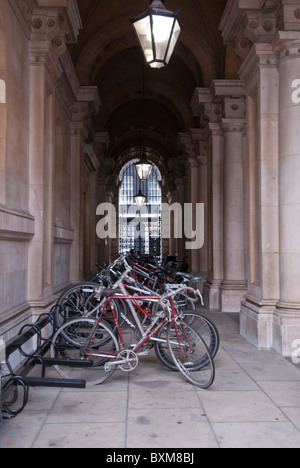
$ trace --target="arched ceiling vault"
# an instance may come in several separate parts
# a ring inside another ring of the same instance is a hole
[[[166,8],[174,11],[180,10],[179,18],[182,28],[180,38],[168,67],[159,70],[150,68],[146,63],[129,19],[148,9],[149,0],[77,0],[83,26],[77,45],[70,46],[71,55],[81,86],[98,86],[102,104],[99,116],[95,117],[94,124],[96,131],[109,133],[110,141],[109,156],[115,158],[117,165],[134,156],[135,152],[141,145],[145,146],[148,156],[161,168],[167,165],[168,158],[176,157],[176,141],[179,133],[186,132],[196,125],[190,106],[191,99],[196,87],[209,86],[213,79],[224,78],[226,52],[218,26],[227,2],[226,0],[165,0]]]

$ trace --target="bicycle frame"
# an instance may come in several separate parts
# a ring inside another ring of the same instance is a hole
[[[140,349],[150,340],[166,343],[168,340],[158,339],[153,336],[158,332],[167,324],[173,321],[179,345],[182,349],[177,328],[176,319],[178,317],[172,300],[171,299],[172,310],[171,314],[167,316],[155,327],[160,318],[159,316],[151,325],[147,331],[143,334],[142,338],[130,351],[138,357],[148,354],[148,351],[139,353]],[[109,360],[117,359],[119,352],[118,354],[114,354],[107,352],[100,352],[98,353],[89,351],[89,347],[96,332],[98,326],[101,320],[101,316],[100,316],[91,334],[87,345],[84,349],[84,354],[87,358],[89,356],[105,358]],[[112,366],[117,366],[131,362],[136,360],[134,359],[127,358],[111,362],[108,362],[104,365],[109,372]],[[121,338],[122,350],[125,350],[125,344],[121,330],[114,312],[113,313],[119,337]],[[138,297],[132,296],[136,299],[140,300],[145,299],[145,296]],[[123,297],[118,297],[118,299],[129,299],[128,295]],[[116,297],[107,299],[109,302]]]
[[[112,312],[113,318],[121,345],[122,352],[126,349],[124,339],[117,317],[113,302],[120,300],[124,300],[128,305],[132,315],[135,325],[132,324],[132,328],[137,327],[142,337],[140,340],[130,351],[134,353],[138,353],[146,344],[149,340],[159,342],[166,343],[166,340],[154,337],[167,323],[173,322],[175,327],[178,340],[179,340],[178,331],[176,325],[176,319],[178,316],[173,300],[173,296],[189,290],[199,294],[201,299],[201,293],[183,284],[175,288],[163,295],[157,293],[145,286],[141,284],[142,289],[136,286],[138,283],[135,278],[130,276],[133,272],[133,268],[128,264],[124,258],[125,271],[114,285],[116,291],[116,295],[106,297],[91,311],[87,315],[87,317],[98,312],[102,306],[102,311],[97,320],[94,328],[91,333],[90,337],[87,344],[83,350],[85,356],[92,356],[104,358],[111,360],[115,359],[117,355],[106,352],[96,352],[89,349],[97,328],[108,309]],[[139,306],[138,301],[159,302],[163,305],[162,312],[155,317],[149,327],[145,331],[137,313],[136,308],[143,314],[147,316],[144,310]],[[134,291],[141,295],[131,295],[127,292],[126,287]],[[129,361],[115,361],[109,365],[119,365]],[[135,285],[123,284],[125,279]],[[101,288],[98,292],[101,297]],[[145,352],[136,355],[145,355]]]
[[[134,320],[141,334],[143,330],[141,324],[132,305],[132,300],[141,313],[147,316],[146,312],[136,303],[139,299],[138,297],[130,298],[125,288],[123,281],[126,279],[141,287],[138,287],[126,284],[126,287],[138,293],[140,293],[144,296],[146,291],[148,295],[142,299],[147,301],[151,300],[166,299],[169,297],[179,294],[183,294],[189,290],[199,295],[202,306],[203,304],[203,299],[200,291],[196,291],[183,283],[180,285],[170,285],[173,293],[162,296],[162,292],[159,293],[154,291],[146,286],[139,283],[134,273],[134,269],[128,263],[123,256],[123,262],[126,269],[121,275],[120,279],[113,285],[113,289],[120,290],[125,297],[123,298],[127,303],[134,318]],[[98,306],[85,315],[88,317],[96,313],[105,303],[105,299],[103,299]],[[113,274],[117,274],[113,269],[118,262],[119,261],[115,261],[110,268],[110,270]],[[116,295],[113,299],[119,299]],[[125,317],[125,321],[129,324],[127,320]],[[99,292],[101,296],[101,289]]]

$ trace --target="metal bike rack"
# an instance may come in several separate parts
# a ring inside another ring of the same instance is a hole
[[[0,395],[2,395],[1,401],[5,401],[5,395],[13,385],[18,389],[22,387],[24,392],[22,406],[17,410],[12,410],[8,404],[1,403],[0,412],[0,426],[2,423],[2,419],[10,419],[17,416],[27,405],[29,387],[44,387],[75,388],[82,389],[86,388],[86,382],[82,380],[55,378],[46,378],[46,369],[56,365],[63,364],[74,367],[93,367],[93,361],[89,360],[76,360],[49,358],[46,355],[50,348],[51,342],[55,332],[55,321],[53,312],[42,314],[35,324],[25,324],[21,329],[18,336],[6,343],[5,350],[5,361],[0,364]],[[17,350],[26,360],[21,369],[19,375],[15,375],[10,362],[10,358]],[[41,365],[41,377],[29,377],[31,371],[36,365]],[[36,342],[33,352],[26,352],[23,347],[34,338]],[[52,330],[51,334],[46,338],[43,337],[43,331],[47,326]],[[3,384],[1,389],[1,383]]]

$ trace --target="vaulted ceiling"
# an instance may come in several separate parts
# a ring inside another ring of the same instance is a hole
[[[129,158],[141,143],[146,147],[148,155],[153,159],[161,158],[165,161],[176,154],[176,140],[180,132],[186,132],[197,125],[191,111],[190,102],[196,87],[209,86],[213,79],[224,79],[226,51],[218,28],[227,0],[165,0],[166,8],[173,11],[180,10],[179,22],[183,28],[173,56],[168,66],[162,69],[151,69],[146,63],[129,19],[137,16],[148,9],[150,0],[77,0],[79,11],[82,19],[83,27],[77,44],[69,48],[81,85],[98,87],[102,104],[99,116],[95,119],[94,126],[98,132],[108,132],[110,139],[109,154],[117,160]]]

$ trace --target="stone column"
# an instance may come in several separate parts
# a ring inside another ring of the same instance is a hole
[[[205,169],[201,171],[200,179],[206,176],[205,187],[206,196],[205,217],[205,245],[207,268],[207,274],[203,289],[205,305],[211,309],[220,309],[221,305],[221,284],[223,277],[223,163],[224,141],[223,131],[221,127],[220,122],[222,115],[222,106],[220,102],[215,100],[212,89],[204,88],[196,88],[191,103],[193,115],[199,117],[199,121],[201,128],[200,160],[203,165],[202,150],[205,146],[206,161]]]
[[[187,228],[190,232],[197,230],[195,225],[196,221],[196,205],[199,201],[199,192],[198,169],[198,162],[196,157],[188,157],[189,173],[189,180],[188,184],[190,189],[190,199],[188,202],[192,204],[192,226],[185,226],[185,233],[188,233]],[[189,262],[190,272],[198,273],[199,269],[199,261],[198,263],[199,251],[197,250],[189,250],[187,252],[189,256]],[[186,242],[190,242],[194,239],[188,238]]]
[[[71,178],[72,182],[71,187],[70,201],[71,205],[70,207],[71,213],[71,225],[74,226],[74,239],[71,247],[70,264],[70,280],[73,282],[83,279],[83,274],[81,266],[80,235],[80,216],[81,194],[81,152],[82,130],[82,125],[72,121],[71,128]]]
[[[273,316],[279,296],[279,283],[278,272],[279,268],[278,203],[278,79],[277,58],[273,50],[273,42],[282,21],[282,3],[286,3],[290,0],[245,0],[241,1],[229,0],[220,25],[225,44],[231,44],[243,62],[238,74],[245,83],[247,102],[247,149],[245,153],[245,208],[246,252],[248,284],[248,291],[242,303],[240,320],[241,334],[257,347],[264,349],[272,348],[273,338]]]
[[[300,289],[299,285],[300,271],[300,139],[299,125],[300,113],[300,32],[280,31],[276,41],[276,50],[279,55],[279,88],[280,92],[279,115],[279,214],[280,258],[280,300],[277,305],[273,328],[274,334],[274,347],[284,355],[290,355],[293,351],[293,341],[300,338]]]
[[[185,200],[184,198],[185,184],[184,177],[178,177],[175,179],[175,183],[177,190],[177,201],[181,206],[183,209]],[[176,244],[177,246],[176,253],[181,261],[185,255],[185,250],[184,248],[185,240],[183,235],[180,239],[176,239]]]
[[[105,158],[110,141],[109,134],[106,132],[99,132],[95,134],[94,139],[96,147],[98,154],[98,158],[101,164],[98,176],[98,192],[97,201],[98,205],[106,203],[106,193],[108,181],[108,176],[113,170],[113,168],[106,168],[105,165],[106,158]],[[101,239],[97,236],[97,261],[100,265],[104,266],[108,261],[108,256],[106,256],[106,252],[108,243],[108,239]],[[117,215],[117,209],[116,211],[116,217]],[[96,219],[99,221],[99,218]]]
[[[35,219],[35,234],[29,246],[28,267],[30,274],[28,278],[28,296],[33,310],[37,310],[37,316],[42,311],[46,300],[50,298],[53,293],[51,263],[53,235],[53,212],[52,207],[53,201],[52,196],[54,151],[53,146],[53,120],[55,112],[50,85],[49,69],[47,67],[51,66],[50,56],[53,61],[51,70],[57,72],[56,79],[62,71],[53,52],[51,42],[31,42],[29,48],[30,70],[30,106],[29,129],[29,205],[31,213]]]
[[[201,228],[201,237],[203,234],[203,245],[197,252],[197,272],[201,273],[204,281],[207,276],[208,270],[208,174],[207,165],[208,161],[207,154],[207,143],[205,139],[206,134],[205,129],[191,129],[191,134],[192,138],[195,143],[195,155],[196,155],[198,171],[197,176],[197,190],[195,203],[202,204],[204,208],[204,219],[201,219],[201,225],[197,226],[198,237],[200,233]]]
[[[208,163],[208,159],[206,154],[207,150],[206,146],[206,142],[202,141],[200,147],[200,154],[197,159],[198,159],[199,171],[199,202],[204,205],[204,245],[202,249],[200,249],[199,260],[199,270],[204,280],[207,276],[208,272],[208,232],[209,234],[208,225],[208,169],[207,167]]]
[[[224,250],[224,272],[222,284],[222,312],[240,312],[242,299],[247,291],[247,286],[245,268],[245,247],[244,224],[244,190],[243,167],[243,133],[246,121],[243,119],[223,119],[222,124],[222,128],[224,132],[225,145],[224,152]],[[244,100],[242,103],[235,101],[231,106],[241,106],[245,109]]]
[[[208,182],[209,186],[208,193],[208,226],[210,239],[208,248],[209,254],[209,269],[208,274],[204,288],[204,297],[206,305],[211,309],[220,309],[221,303],[221,284],[223,277],[223,154],[224,142],[223,131],[218,123],[211,123],[208,127],[209,136],[207,134],[209,149]]]
[[[89,174],[99,169],[99,163],[94,150],[89,129],[92,115],[98,112],[100,104],[98,90],[93,87],[79,87],[77,95],[77,101],[73,103],[72,109],[72,116],[70,137],[71,145],[71,178],[72,182],[70,190],[70,200],[71,224],[73,231],[73,240],[70,253],[70,280],[73,282],[84,279],[83,268],[83,256],[87,246],[82,245],[83,241],[86,237],[82,220],[83,198],[83,184],[84,172],[83,168],[87,166]],[[91,197],[89,209],[89,216],[91,216],[91,237],[86,241],[91,247],[90,267],[85,267],[94,273],[97,260],[95,251],[97,242],[95,237],[96,209],[96,204],[98,200],[98,187],[95,183],[91,190]],[[87,185],[92,185],[92,176]],[[88,264],[87,258],[85,260],[87,266]]]
[[[257,347],[264,349],[272,348],[273,336],[273,315],[279,295],[279,271],[278,198],[278,79],[277,58],[272,49],[272,44],[255,44],[240,70],[240,74],[246,83],[247,102],[248,106],[247,119],[247,153],[245,169],[246,183],[246,211],[247,215],[245,220],[247,251],[248,291],[242,304],[240,323],[241,327],[241,334]]]

